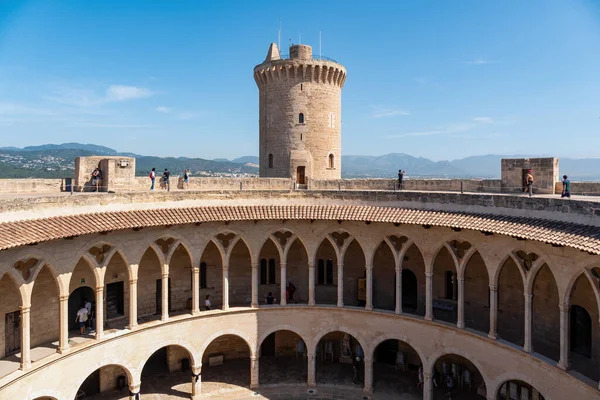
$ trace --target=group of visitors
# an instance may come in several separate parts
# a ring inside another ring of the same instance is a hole
[[[533,190],[534,178],[532,173],[532,169],[528,169],[525,179],[524,184],[523,191],[528,193],[531,198],[533,194]],[[567,175],[563,175],[562,185],[561,198],[571,198],[571,183]]]
[[[84,300],[81,304],[79,309],[76,315],[75,322],[79,324],[80,334],[85,336],[86,332],[86,329],[89,329],[89,333],[95,333],[95,303],[94,305],[88,300]]]
[[[170,191],[170,172],[166,167],[162,176],[161,187],[165,190]],[[183,189],[189,189],[189,182],[191,175],[190,169],[185,168],[183,176]],[[149,177],[151,181],[151,186],[150,190],[153,191],[155,188],[155,181],[157,176],[156,172],[156,168],[152,168],[150,172]]]

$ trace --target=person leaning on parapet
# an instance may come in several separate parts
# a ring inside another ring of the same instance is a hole
[[[400,190],[403,189],[403,180],[405,172],[406,171],[400,170],[398,172],[398,187]]]
[[[163,175],[163,182],[164,186],[167,191],[170,191],[170,172],[165,168]]]
[[[571,196],[570,179],[569,181],[567,175],[563,175],[563,179],[562,184],[563,186],[562,191],[561,198],[566,198],[564,197],[570,198]]]
[[[529,169],[526,178],[526,188],[525,188],[529,195],[529,197],[531,197],[533,193],[533,186],[534,180],[531,169]]]
[[[94,191],[96,192],[99,190],[99,186],[100,182],[102,179],[102,173],[101,171],[97,166],[92,173],[91,178],[91,183],[93,187],[95,187]]]
[[[151,181],[151,186],[150,190],[152,190],[153,191],[155,187],[156,171],[156,168],[152,168],[151,173],[150,171],[149,177]]]

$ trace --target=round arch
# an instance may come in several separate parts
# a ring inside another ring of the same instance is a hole
[[[503,385],[508,382],[513,381],[520,381],[525,383],[536,389],[545,399],[548,399],[547,394],[537,389],[536,385],[530,376],[517,372],[511,371],[510,372],[506,372],[496,377],[494,381],[498,383],[493,387],[488,387],[488,393],[490,393],[494,396],[493,399],[497,399],[500,391]]]
[[[422,364],[425,365],[427,358],[420,348],[417,347],[412,340],[407,337],[403,335],[391,334],[384,334],[377,337],[370,342],[371,344],[369,348],[365,350],[365,356],[372,359],[374,355],[375,351],[379,345],[388,340],[397,340],[405,343],[408,345],[416,352],[420,359]]]
[[[242,331],[234,329],[225,329],[227,330],[222,330],[213,334],[207,338],[205,340],[198,353],[198,359],[202,359],[206,350],[212,342],[222,336],[229,335],[237,336],[243,340],[248,346],[250,350],[250,357],[256,357],[257,351],[257,347],[253,345],[252,341],[248,335]]]
[[[155,353],[164,348],[172,346],[181,348],[186,351],[190,358],[191,366],[199,365],[197,354],[198,354],[190,343],[180,340],[175,341],[169,340],[165,340],[153,346],[148,350],[141,354],[136,370],[139,374],[139,378],[141,379],[141,374],[144,367],[148,361]]]
[[[125,372],[128,382],[131,384],[135,382],[139,382],[139,378],[136,369],[126,363],[115,363],[111,361],[107,362],[103,360],[95,363],[85,364],[82,365],[79,373],[75,380],[74,388],[67,398],[68,399],[75,399],[79,389],[90,376],[98,370],[105,367],[114,366],[121,368]],[[137,376],[138,380],[135,380]]]
[[[323,329],[314,336],[312,342],[312,346],[308,349],[312,349],[314,355],[316,352],[316,348],[322,338],[331,333],[339,332],[343,333],[347,333],[354,337],[359,344],[363,350],[366,349],[365,345],[366,341],[355,330],[347,328],[346,326],[339,326],[335,328],[331,328]]]
[[[272,327],[267,330],[258,338],[257,343],[257,349],[260,349],[265,339],[273,333],[280,331],[289,331],[294,333],[300,337],[304,341],[308,348],[310,344],[308,340],[300,330],[293,326],[289,325],[279,325]]]
[[[492,387],[492,381],[487,374],[485,370],[481,365],[479,361],[465,352],[459,349],[455,348],[444,348],[431,355],[427,360],[427,364],[424,364],[424,370],[429,372],[433,376],[435,364],[443,357],[446,356],[450,356],[454,355],[459,356],[465,359],[472,364],[478,371],[481,375],[484,382],[486,388],[486,392],[489,393],[490,389]]]

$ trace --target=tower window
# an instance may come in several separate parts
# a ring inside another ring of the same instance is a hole
[[[329,120],[328,122],[329,128],[335,128],[335,114],[332,112],[330,112],[329,115]]]
[[[301,92],[303,89],[303,84],[301,84],[300,86]]]
[[[273,168],[273,154],[269,154],[268,157],[268,166],[269,168]]]
[[[300,139],[302,142],[303,138],[303,134],[300,134]]]
[[[334,155],[332,154],[331,153],[328,157],[328,168],[333,169],[335,164],[334,163]]]
[[[304,124],[304,114],[302,113],[300,113],[298,119],[298,120],[300,124]]]

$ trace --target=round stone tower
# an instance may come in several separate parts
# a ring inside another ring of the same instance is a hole
[[[260,165],[259,172],[261,177],[281,177],[292,178],[300,185],[306,185],[309,179],[341,179],[341,91],[346,79],[346,71],[344,67],[333,60],[322,57],[313,57],[311,47],[306,45],[291,45],[289,58],[282,57],[275,43],[271,43],[265,62],[254,67],[254,77],[259,89],[260,137]]]

